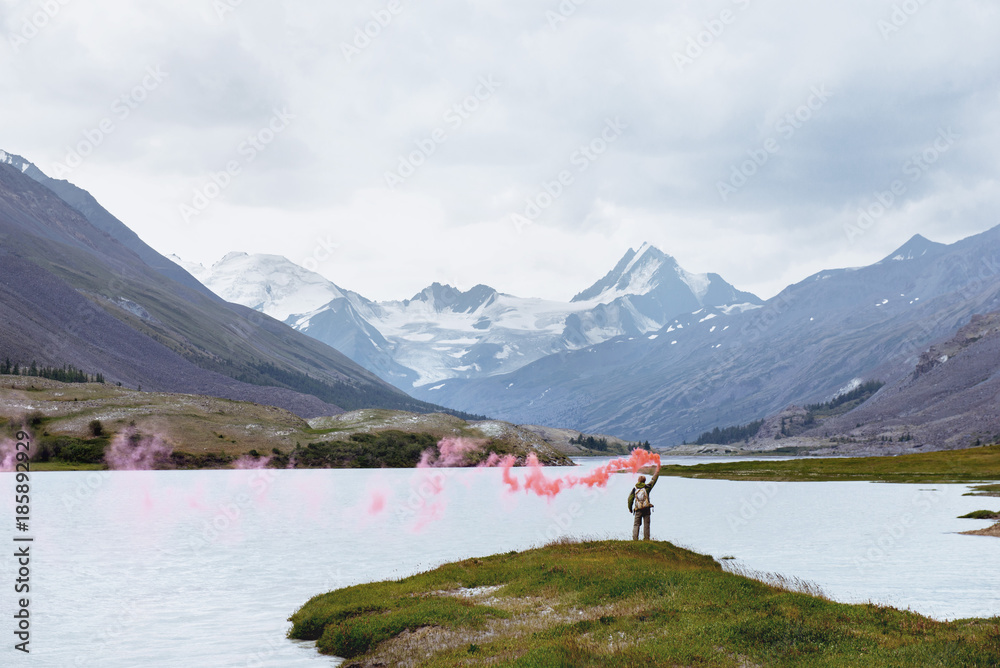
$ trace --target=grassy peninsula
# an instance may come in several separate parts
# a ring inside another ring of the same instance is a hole
[[[1000,618],[937,622],[917,614],[875,605],[848,605],[727,572],[714,559],[661,542],[558,543],[534,550],[466,560],[401,580],[360,585],[315,596],[292,616],[291,638],[316,640],[319,651],[351,659],[348,667],[481,665],[539,667],[564,666],[710,666],[750,668],[756,666],[830,666],[907,667],[916,666],[993,666],[1000,653]]]

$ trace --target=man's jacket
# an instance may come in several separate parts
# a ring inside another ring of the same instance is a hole
[[[628,508],[629,512],[633,512],[633,506],[635,499],[636,493],[638,489],[645,488],[647,494],[648,496],[658,480],[660,473],[659,469],[658,469],[652,480],[647,483],[637,483],[628,498]]]

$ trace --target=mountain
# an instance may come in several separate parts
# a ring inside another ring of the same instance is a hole
[[[413,399],[335,350],[247,307],[225,302],[194,279],[186,270],[149,248],[83,190],[47,178],[23,159],[3,152],[0,169],[0,356],[26,365],[33,361],[46,366],[71,364],[92,374],[102,373],[109,381],[143,389],[209,395],[275,405],[309,418],[364,406],[423,411],[439,408]]]
[[[651,334],[622,336],[595,345],[540,359],[514,372],[489,378],[455,379],[437,384],[433,392],[416,392],[469,411],[489,405],[492,415],[519,423],[545,423],[671,446],[717,426],[743,424],[791,405],[824,401],[853,381],[886,375],[881,379],[892,382],[914,367],[923,349],[968,323],[972,316],[1000,308],[1000,227],[947,246],[916,236],[881,262],[867,267],[823,271],[789,287],[757,309],[701,308],[680,316]],[[598,286],[601,293],[616,287],[621,279],[608,280]]]
[[[933,257],[946,251],[947,245],[931,241],[919,234],[917,234],[901,247],[885,258],[880,262],[902,261],[906,261],[928,257]]]
[[[210,291],[174,262],[164,257],[146,244],[130,229],[101,206],[91,194],[64,180],[52,179],[23,157],[0,150],[0,162],[10,165],[32,179],[44,186],[82,215],[96,228],[104,232],[133,252],[147,265],[162,274],[188,288],[202,293],[208,296],[213,296]]]
[[[341,287],[278,256],[231,253],[210,268],[193,268],[206,285],[223,298],[263,311],[328,344],[396,386],[432,398],[435,385],[450,379],[486,377],[510,372],[550,355],[564,353],[623,335],[639,335],[658,330],[672,318],[695,307],[721,308],[729,312],[757,308],[763,302],[752,294],[739,291],[715,274],[692,274],[682,269],[672,257],[645,243],[637,251],[630,249],[610,273],[568,302],[516,297],[482,284],[465,291],[435,282],[409,299],[376,303]]]
[[[822,429],[805,432],[801,437],[819,440],[828,433],[859,444],[880,444],[884,441],[894,445],[897,451],[909,451],[926,447],[955,449],[996,442],[1000,437],[1000,327],[1000,311],[983,315],[974,315],[970,322],[948,339],[937,343],[919,355],[915,367],[907,365],[900,377],[884,387],[872,398],[847,414],[824,423]]]
[[[764,302],[751,293],[739,291],[716,274],[694,274],[683,269],[674,258],[647,244],[643,244],[637,252],[630,249],[611,272],[572,299],[572,303],[585,303],[591,306],[588,310],[570,315],[567,320],[565,337],[572,349],[594,344],[619,336],[638,336],[657,331],[676,316],[705,307],[742,311],[760,306]]]

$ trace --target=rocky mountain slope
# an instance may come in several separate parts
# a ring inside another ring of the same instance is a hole
[[[870,446],[899,451],[926,449],[954,449],[1000,442],[1000,311],[984,315],[976,315],[952,337],[936,344],[920,354],[912,371],[884,387],[868,401],[852,411],[803,434],[803,438],[823,439],[827,434],[846,440],[853,449]]]

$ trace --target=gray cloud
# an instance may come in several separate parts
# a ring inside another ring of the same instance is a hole
[[[2,147],[25,155],[47,170],[104,117],[115,100],[141,83],[147,66],[162,66],[170,75],[67,177],[85,186],[159,249],[209,263],[233,248],[309,257],[319,235],[341,239],[339,257],[320,268],[334,281],[377,297],[406,297],[433,280],[451,280],[465,287],[488,281],[504,291],[567,298],[604,272],[627,247],[649,239],[696,271],[717,271],[742,287],[768,294],[825,266],[875,261],[917,232],[946,242],[996,224],[998,128],[998,11],[985,1],[796,3],[789,0],[716,0],[707,3],[482,1],[321,3],[307,2],[238,3],[220,17],[211,4],[97,2],[67,2],[26,43],[14,44],[41,2],[0,1],[0,22],[9,42],[0,72],[6,95],[0,118],[6,132]],[[877,193],[906,178],[906,194],[864,235],[850,239],[844,230]],[[194,221],[183,221],[177,210],[233,159],[241,171]],[[240,152],[241,144],[264,129],[277,108],[292,112],[294,120],[249,162]],[[904,167],[949,127],[961,137],[915,180]],[[544,194],[563,171],[573,178],[525,229],[510,219]],[[609,118],[628,125],[595,160],[580,161],[579,149],[599,137]],[[385,178],[413,156],[420,164],[392,190]],[[736,188],[732,172],[763,152],[767,158]],[[484,78],[499,83],[488,95],[475,99]],[[577,257],[575,264],[551,260],[565,251]],[[920,8],[910,16],[893,12],[904,5]],[[832,93],[817,105],[814,89]],[[724,200],[719,182],[735,187]]]

